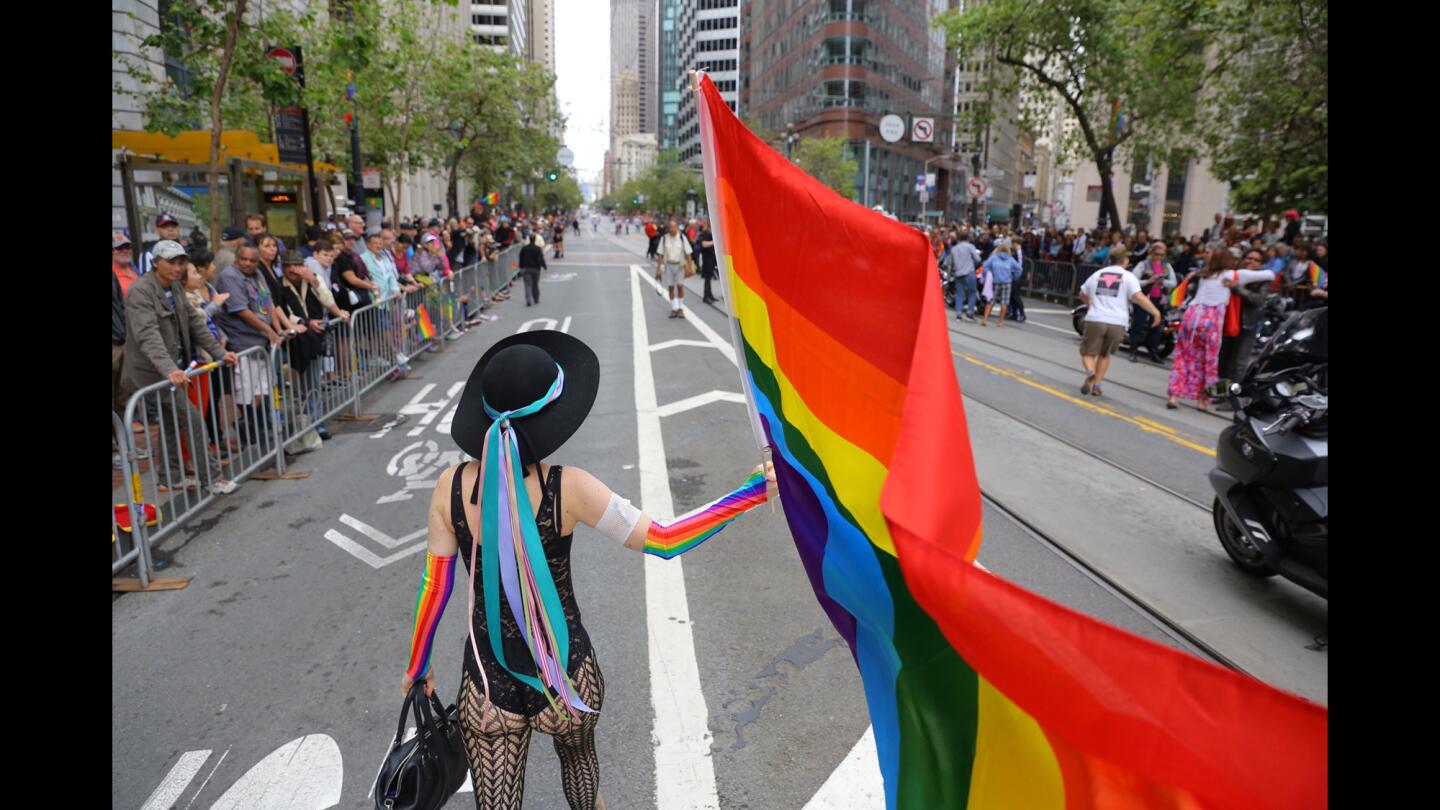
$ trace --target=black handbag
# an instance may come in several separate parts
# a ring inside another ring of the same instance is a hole
[[[413,684],[403,703],[396,734],[378,775],[373,790],[376,810],[438,810],[461,788],[467,776],[468,760],[462,741],[457,707],[453,704],[447,711],[433,693],[427,700],[424,695],[425,680],[421,679]],[[416,721],[416,736],[402,743],[407,713],[412,711]]]

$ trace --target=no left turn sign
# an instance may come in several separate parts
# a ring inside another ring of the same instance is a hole
[[[917,117],[912,120],[911,134],[913,142],[933,142],[934,128],[934,118],[927,118]]]
[[[988,190],[988,181],[983,178],[975,177],[969,180],[967,184],[967,191],[970,197],[976,199],[983,198]]]

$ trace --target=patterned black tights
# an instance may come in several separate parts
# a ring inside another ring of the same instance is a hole
[[[465,673],[457,702],[462,730],[472,773],[476,806],[480,810],[520,810],[523,799],[525,770],[531,733],[535,730],[551,735],[561,766],[563,789],[571,810],[596,810],[599,779],[594,732],[603,700],[604,682],[592,651],[581,664],[574,676],[574,683],[580,698],[597,713],[582,713],[580,721],[570,721],[566,715],[549,708],[532,717],[504,711],[491,704],[486,707],[482,688]]]

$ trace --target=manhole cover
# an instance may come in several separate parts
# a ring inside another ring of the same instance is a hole
[[[366,414],[366,418],[357,420],[333,418],[327,421],[326,426],[328,431],[333,435],[351,433],[373,432],[382,428],[387,424],[392,422],[396,425],[403,424],[409,416],[402,414],[388,413],[390,414]]]

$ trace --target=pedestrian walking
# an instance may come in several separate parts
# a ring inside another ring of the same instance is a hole
[[[691,248],[687,238],[680,232],[677,221],[671,219],[668,224],[666,233],[657,239],[656,260],[656,277],[667,289],[671,305],[670,318],[684,318],[683,298],[684,294],[683,278],[691,260]]]
[[[1080,388],[1082,394],[1101,396],[1101,385],[1109,367],[1111,356],[1120,344],[1130,320],[1130,302],[1137,304],[1152,316],[1152,325],[1158,326],[1161,321],[1160,312],[1142,291],[1139,279],[1124,266],[1128,254],[1122,246],[1111,248],[1108,253],[1116,263],[1098,270],[1083,283],[1078,293],[1087,307],[1080,352],[1087,375]]]
[[[649,241],[646,256],[648,258],[652,258],[656,256],[657,245],[660,235],[660,231],[653,220],[646,220],[644,227],[645,233]]]
[[[162,492],[174,487],[197,491],[203,482],[187,474],[182,453],[187,447],[197,475],[203,464],[211,492],[218,495],[233,492],[237,484],[219,477],[217,461],[206,449],[204,416],[183,392],[190,385],[186,368],[198,347],[228,365],[236,365],[237,355],[222,348],[207,327],[204,316],[190,305],[181,282],[189,267],[189,257],[180,243],[162,239],[151,248],[152,269],[135,282],[125,297],[126,337],[122,385],[127,398],[146,386],[166,380],[180,392],[170,397],[146,397],[146,405],[150,418],[158,422],[160,440],[169,476]]]
[[[1178,408],[1178,397],[1194,400],[1198,409],[1204,410],[1209,400],[1204,389],[1219,379],[1219,357],[1226,312],[1230,300],[1232,286],[1274,280],[1272,271],[1258,269],[1233,271],[1235,257],[1228,249],[1211,250],[1202,270],[1189,275],[1188,282],[1199,286],[1179,327],[1168,389],[1167,408]]]
[[[513,334],[489,349],[472,370],[455,414],[452,435],[462,451],[481,460],[450,467],[440,474],[431,499],[426,562],[416,603],[409,664],[401,681],[404,695],[420,680],[427,697],[435,691],[435,676],[430,658],[436,629],[451,594],[457,556],[467,565],[470,641],[465,647],[456,704],[478,807],[515,810],[521,807],[530,739],[535,730],[551,736],[559,759],[563,790],[572,810],[604,807],[594,733],[605,701],[605,686],[594,645],[581,621],[570,557],[574,527],[583,523],[628,549],[669,559],[691,548],[766,500],[766,480],[774,480],[774,470],[757,467],[741,487],[684,518],[666,521],[647,516],[585,470],[546,462],[578,429],[595,401],[601,370],[595,352],[578,339],[554,329]]]
[[[538,305],[540,301],[540,293],[538,282],[541,272],[548,269],[543,250],[539,245],[539,236],[535,235],[528,244],[524,245],[519,252],[518,263],[520,274],[524,283],[526,306]]]
[[[997,243],[991,256],[984,264],[987,273],[992,274],[991,295],[985,306],[981,319],[981,326],[986,326],[992,306],[998,304],[998,313],[997,328],[1003,328],[1006,311],[1011,294],[1011,283],[1020,274],[1020,266],[1010,254],[1011,245],[1005,242]]]
[[[973,323],[975,319],[974,314],[977,307],[976,269],[981,263],[980,253],[969,240],[969,233],[962,232],[949,254],[952,272],[955,279],[957,295],[957,320],[962,316]]]

